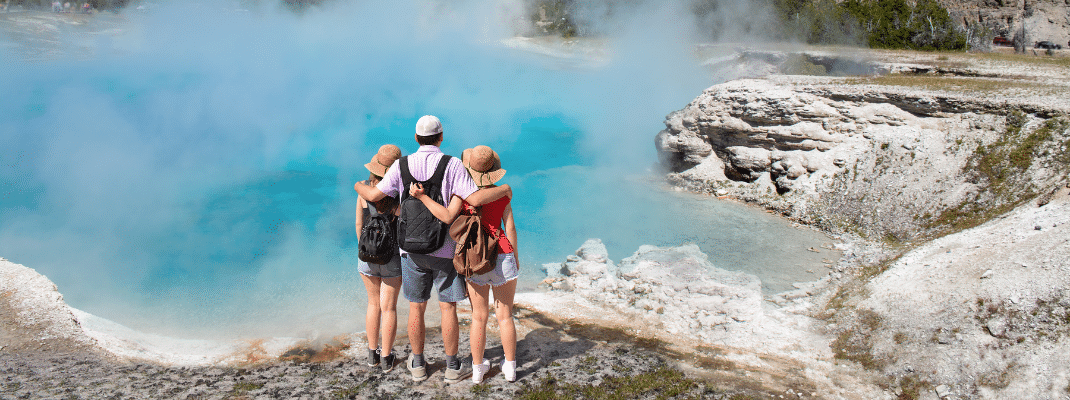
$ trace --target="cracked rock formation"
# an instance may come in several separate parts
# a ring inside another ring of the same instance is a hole
[[[987,29],[993,34],[1009,38],[1020,28],[1024,28],[1030,45],[1035,41],[1050,40],[1065,46],[1070,38],[1070,4],[1064,0],[969,0],[963,1],[939,0],[962,29]]]
[[[775,76],[764,79],[740,79],[710,87],[684,108],[669,115],[655,141],[661,165],[669,171],[669,182],[694,191],[728,195],[776,210],[792,218],[833,232],[856,231],[864,235],[891,236],[905,241],[957,221],[946,213],[970,207],[1006,210],[1032,193],[1047,191],[1065,179],[1062,143],[1068,135],[1064,121],[1068,106],[1054,95],[1020,94],[977,96],[916,88],[857,84],[842,78]],[[1002,164],[986,154],[1036,153],[1036,161],[1021,165]]]

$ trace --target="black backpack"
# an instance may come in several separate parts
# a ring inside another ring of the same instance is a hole
[[[428,254],[441,248],[449,234],[449,226],[434,216],[420,200],[410,196],[409,191],[410,184],[414,182],[419,183],[423,186],[424,192],[435,202],[446,205],[442,198],[441,189],[446,167],[451,157],[447,155],[443,155],[430,179],[423,181],[417,181],[410,173],[406,156],[401,158],[399,162],[403,188],[401,192],[400,213],[398,220],[397,236],[400,248],[406,252],[418,254]]]
[[[359,259],[368,263],[385,264],[391,261],[395,255],[399,255],[395,227],[397,218],[392,214],[379,213],[374,204],[368,203],[367,209],[369,216],[364,221],[359,240],[358,255]]]

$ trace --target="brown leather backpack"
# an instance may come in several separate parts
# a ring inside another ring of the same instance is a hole
[[[480,215],[459,215],[451,226],[449,231],[451,238],[457,242],[453,262],[456,271],[464,277],[468,277],[489,272],[495,268],[498,248],[496,239],[482,226]]]

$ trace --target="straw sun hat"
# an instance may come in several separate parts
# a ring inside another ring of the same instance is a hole
[[[481,145],[474,148],[465,150],[462,154],[462,160],[476,184],[481,187],[493,184],[502,178],[505,174],[507,170],[502,169],[499,156],[489,146]]]
[[[390,166],[401,157],[401,150],[396,146],[391,144],[387,144],[380,147],[377,154],[373,156],[370,162],[364,166],[372,173],[379,177],[383,177]]]

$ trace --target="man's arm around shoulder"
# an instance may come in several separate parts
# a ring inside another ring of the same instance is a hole
[[[359,195],[367,201],[376,202],[386,197],[386,194],[376,187],[367,185],[363,182],[357,182],[354,186],[354,190],[357,191]]]
[[[476,207],[493,202],[503,197],[510,197],[511,199],[512,193],[511,188],[507,185],[489,188],[482,188],[465,198],[465,201]]]

